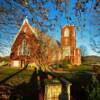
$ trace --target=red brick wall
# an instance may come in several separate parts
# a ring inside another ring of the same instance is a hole
[[[69,30],[69,34],[70,32],[68,42],[69,42],[70,50],[70,57],[65,57],[65,58],[68,62],[68,59],[70,60],[71,64],[76,64],[77,65],[81,64],[81,60],[80,49],[76,48],[76,37],[75,30],[75,26],[69,25],[64,26],[61,30],[61,46],[62,48],[66,47],[65,43],[65,39],[66,39],[64,36],[64,32],[67,27]],[[67,51],[66,50],[66,52],[67,52]],[[71,59],[69,59],[69,58],[70,58]]]
[[[75,38],[76,40],[75,31],[75,26],[71,26],[68,25],[64,26],[61,30],[61,46],[64,47],[65,45],[65,41],[64,32],[66,28],[68,28],[70,33],[69,40],[69,45],[73,48],[77,47],[76,46],[76,42]]]
[[[62,48],[66,47],[65,42],[66,37],[64,37],[64,32],[67,27],[69,30],[69,36],[68,41],[70,48],[71,52],[70,50],[71,55],[70,53],[71,57],[71,59],[70,57],[71,62],[73,62],[74,50],[76,48],[76,44],[75,31],[75,27],[70,25],[68,25],[64,26],[61,30],[61,44]],[[65,58],[68,59],[68,57]],[[67,51],[66,50],[66,52],[67,52]]]
[[[80,49],[78,48],[75,49],[75,53],[74,60],[75,58],[74,64],[79,65],[81,64],[81,60]]]
[[[11,55],[10,56],[12,60],[20,60],[24,61],[26,59],[27,62],[31,62],[33,60],[32,57],[34,52],[38,49],[39,45],[35,36],[29,26],[27,22],[25,22],[23,26],[22,26],[20,31],[17,36],[12,46],[11,51]],[[30,56],[26,56],[18,55],[18,46],[21,45],[23,40],[26,40],[26,42],[30,50]],[[24,29],[27,28],[26,32],[24,32]]]

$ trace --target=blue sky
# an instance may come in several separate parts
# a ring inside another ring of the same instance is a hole
[[[77,47],[79,47],[82,45],[87,49],[88,55],[95,55],[100,56],[100,53],[96,53],[96,50],[94,50],[94,46],[91,40],[95,40],[96,45],[100,47],[100,38],[100,34],[98,30],[99,27],[95,25],[97,22],[96,18],[94,16],[95,12],[93,8],[92,7],[94,3],[95,5],[95,0],[89,0],[90,2],[85,4],[85,8],[89,9],[84,13],[85,12],[81,12],[81,15],[79,14],[80,12],[77,13],[80,15],[76,16],[75,13],[75,2],[78,0],[68,0],[71,1],[66,5],[67,13],[64,13],[66,12],[60,14],[60,12],[55,9],[55,7],[52,2],[45,5],[45,8],[50,8],[50,13],[49,11],[48,15],[51,20],[55,15],[59,15],[59,19],[56,23],[55,28],[56,29],[52,30],[49,28],[48,27],[48,32],[45,32],[50,35],[59,41],[60,41],[61,31],[61,27],[68,24],[74,24],[76,27],[76,35]],[[20,27],[26,15],[27,17],[28,15],[29,22],[31,25],[36,27],[40,28],[42,27],[38,27],[36,24],[32,23],[32,20],[30,19],[37,17],[36,15],[30,13],[28,9],[17,2],[16,1],[18,0],[0,0],[0,8],[3,8],[6,13],[0,10],[0,49],[2,49],[0,53],[0,55],[8,55],[10,54],[10,50],[11,48],[12,42],[15,36],[19,30]],[[32,0],[29,0],[29,6],[35,8],[36,5],[32,4]],[[66,21],[65,15],[71,17],[71,20]],[[49,19],[48,21],[45,21],[44,24],[48,24],[50,23]],[[15,12],[12,11],[13,8]],[[20,15],[23,15],[21,18]],[[98,34],[97,36],[94,34]],[[98,49],[100,52],[100,48]],[[63,6],[65,6],[64,3]],[[39,13],[38,10],[37,13]],[[40,18],[37,19],[40,20]],[[93,47],[91,45],[92,43]],[[8,1],[10,2],[5,2]],[[17,22],[17,26],[16,24]],[[19,26],[18,24],[19,22]],[[86,0],[83,0],[84,1]]]

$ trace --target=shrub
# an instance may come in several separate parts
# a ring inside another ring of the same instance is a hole
[[[100,86],[97,79],[96,80],[96,76],[91,74],[92,73],[82,72],[79,72],[75,73],[72,77],[72,90],[74,98],[76,98],[76,100],[100,100],[100,94],[99,96],[100,90]],[[77,92],[74,92],[75,91]]]
[[[70,68],[71,66],[71,64],[69,60],[68,61],[64,60],[63,60],[62,64],[62,68]]]

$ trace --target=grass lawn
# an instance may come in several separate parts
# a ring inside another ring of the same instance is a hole
[[[61,79],[63,79],[64,77],[64,79],[74,83],[74,85],[73,83],[74,88],[78,89],[75,87],[79,85],[81,86],[80,89],[82,89],[86,90],[88,89],[89,93],[88,91],[88,95],[93,95],[90,97],[95,97],[96,92],[97,94],[97,98],[94,100],[98,100],[100,99],[96,99],[100,97],[99,95],[100,91],[100,84],[98,84],[98,81],[94,79],[93,80],[90,76],[91,73],[87,73],[87,70],[88,71],[92,71],[93,67],[92,69],[92,66],[86,65],[81,65],[81,66],[73,68],[68,69],[70,70],[64,70],[69,72],[72,71],[72,73],[54,73],[50,72],[49,75],[53,76],[61,81]],[[18,89],[20,89],[24,88],[23,89],[22,93],[24,91],[24,92],[28,93],[26,91],[27,91],[27,87],[28,89],[30,85],[31,86],[31,84],[23,84],[25,83],[23,82],[28,83],[30,82],[30,78],[31,78],[34,71],[34,70],[25,69],[20,72],[19,71],[22,69],[20,69],[11,67],[5,66],[7,67],[2,68],[4,67],[0,67],[0,81],[1,81],[8,77],[12,75],[12,77],[8,79],[5,83],[9,84],[9,85],[17,87],[17,86],[20,86],[20,88],[18,87]],[[36,83],[34,79],[31,80],[32,84],[34,83],[32,82]],[[90,84],[92,88],[91,87],[91,91],[90,92],[89,88]],[[20,73],[18,73],[15,75],[12,74],[17,73],[15,72],[19,72]],[[29,91],[32,88],[30,87]],[[91,83],[92,80],[92,85]],[[95,99],[90,99],[93,100]],[[85,71],[86,73],[84,73]],[[25,91],[23,90],[25,89]],[[84,72],[81,72],[82,71]]]
[[[74,67],[74,66],[68,70],[75,71],[93,71],[93,66],[89,65],[86,65],[82,64],[82,65]]]
[[[27,82],[28,83],[31,77],[34,70],[35,69],[29,70],[30,69],[26,69],[24,70],[21,72],[20,72],[7,80],[5,83],[12,85],[12,86],[20,84],[23,82]],[[15,73],[21,70],[22,69],[11,67],[5,66],[7,67],[1,66],[0,67],[0,81],[1,81]],[[78,72],[83,71],[93,71],[93,67],[90,65],[91,66],[87,65],[82,65],[78,66],[74,67],[74,66],[71,68],[63,68],[64,71],[70,72],[73,72],[80,71]],[[66,75],[68,76],[66,77],[70,77],[71,75],[71,73]],[[61,75],[63,74],[61,73],[60,73]],[[57,69],[59,69],[58,67]]]
[[[20,70],[16,68],[10,68],[6,66],[7,67],[1,68],[0,66],[0,81],[12,74]]]
[[[59,67],[58,65],[58,67],[54,67],[55,70],[62,71],[72,72],[81,71],[87,71],[92,72],[93,71],[93,67],[94,66],[90,65],[83,64],[79,66],[68,64],[69,65]]]
[[[12,86],[20,84],[23,82],[28,82],[31,77],[31,76],[33,72],[33,70],[31,70],[27,69],[26,71],[26,69],[24,70],[21,72],[20,72],[17,74],[8,79],[5,83],[12,85]],[[12,75],[17,72],[21,70],[21,69],[10,67],[6,67],[0,70],[0,81],[1,81]]]
[[[12,85],[17,85],[22,83],[23,82],[27,82],[28,83],[32,75],[33,71],[34,70],[25,70],[21,72],[13,77],[6,82]]]

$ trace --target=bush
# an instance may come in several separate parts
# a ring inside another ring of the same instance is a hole
[[[78,73],[74,73],[74,75],[72,77],[72,89],[73,95],[75,99],[76,100],[100,100],[100,94],[99,96],[100,90],[100,86],[98,80],[97,81],[96,76],[91,74],[92,73],[82,72],[76,72]]]
[[[60,67],[65,68],[70,68],[71,66],[71,64],[69,60],[68,61],[64,60],[63,59],[62,66]]]

